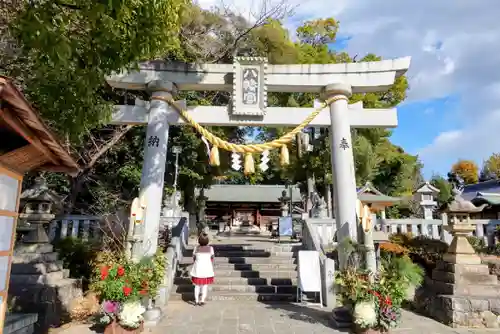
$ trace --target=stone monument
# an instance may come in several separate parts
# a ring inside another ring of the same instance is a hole
[[[61,325],[63,318],[67,316],[71,301],[75,298],[82,296],[81,279],[69,279],[69,270],[64,270],[62,261],[58,260],[58,254],[54,251],[47,234],[48,225],[56,217],[52,212],[53,207],[62,200],[46,186],[45,179],[37,178],[33,186],[23,192],[20,197],[21,201],[21,212],[19,216],[19,231],[26,234],[22,239],[16,243],[12,260],[11,277],[9,284],[9,295],[12,299],[16,311],[35,313],[39,315],[39,327],[44,328]]]
[[[439,321],[452,327],[477,327],[498,328],[500,324],[500,286],[495,275],[490,275],[488,265],[482,264],[481,259],[474,251],[466,237],[476,228],[470,224],[470,214],[482,211],[484,206],[476,207],[469,201],[464,200],[457,191],[453,201],[444,207],[444,211],[449,215],[449,223],[445,228],[452,234],[453,239],[442,261],[438,262],[432,273],[432,278],[427,277],[424,286],[417,291],[415,298],[417,307],[428,315]]]

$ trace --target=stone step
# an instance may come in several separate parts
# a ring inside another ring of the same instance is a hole
[[[432,287],[435,291],[439,291],[439,293],[444,295],[467,296],[475,296],[479,297],[482,296],[492,298],[500,298],[500,284],[487,285],[489,284],[455,284],[442,282],[434,280]]]
[[[487,264],[475,265],[470,265],[454,264],[443,261],[439,261],[436,266],[435,270],[448,272],[457,274],[462,275],[471,273],[472,274],[483,274],[487,275],[490,274],[489,268]]]
[[[269,294],[296,294],[297,286],[287,285],[283,286],[263,285],[222,285],[212,284],[214,285],[209,285],[208,290],[210,292],[223,292],[246,293]],[[189,285],[179,285],[173,289],[177,293],[194,292],[194,285]]]
[[[243,271],[247,270],[262,271],[297,271],[297,265],[295,264],[284,263],[284,264],[280,263],[276,264],[242,264],[220,263],[214,263],[214,269],[219,271],[222,270],[230,270]]]
[[[14,251],[14,255],[19,255],[29,253],[49,253],[53,252],[53,245],[51,244],[22,244],[22,245],[15,248]]]
[[[466,284],[483,285],[493,285],[498,284],[498,280],[497,276],[488,273],[468,272],[460,274],[443,271],[434,269],[432,273],[432,278],[437,281],[448,283]]]
[[[285,257],[246,257],[248,258],[242,257],[233,257],[229,258],[225,257],[219,257],[214,260],[215,264],[221,263],[240,264],[295,264],[297,260],[293,258]],[[192,264],[193,260],[184,258],[180,263],[183,264]]]
[[[38,314],[34,313],[27,314],[15,313],[7,313],[5,317],[3,332],[3,334],[30,334],[34,333],[35,325],[38,320]]]
[[[52,272],[63,270],[63,261],[59,260],[55,262],[45,263],[13,263],[11,269],[11,274],[46,274]]]
[[[244,278],[246,277],[217,276],[215,279],[214,285],[250,285],[254,286],[261,285],[283,286],[292,285],[297,285],[297,278],[268,278],[256,277]],[[191,285],[191,278],[187,277],[178,277],[174,279],[174,284],[179,285]]]
[[[58,259],[58,253],[56,252],[52,252],[48,253],[26,253],[15,255],[12,258],[12,262],[13,264],[24,263],[45,263],[56,262]]]
[[[60,270],[61,271],[56,271],[45,274],[12,274],[10,280],[11,284],[22,285],[53,284],[57,284],[57,282],[65,278],[69,275],[68,271]]]
[[[258,246],[246,244],[218,244],[212,245],[215,251],[256,251],[279,252],[289,252],[302,250],[303,248],[302,244],[298,243],[296,244],[274,244],[263,246],[260,245]],[[190,250],[194,249],[194,247],[189,247]]]
[[[215,270],[215,274],[216,278],[219,277],[232,277],[255,278],[297,278],[297,271],[281,270],[271,270],[267,271],[245,270],[241,271],[229,270]],[[183,271],[176,276],[178,277],[190,277],[189,271]]]
[[[19,312],[26,313],[39,313],[37,327],[40,331],[47,334],[48,328],[60,327],[66,319],[68,310],[72,307],[72,301],[76,298],[81,298],[83,295],[82,288],[82,283],[80,279],[62,279],[57,281],[52,284],[38,284],[34,285],[14,284],[12,278],[9,285],[9,293],[16,297],[12,302],[12,308]]]
[[[298,252],[288,251],[280,251],[272,252],[268,251],[252,250],[215,250],[215,258],[222,257],[232,258],[251,257],[262,257],[266,258],[271,257],[288,257],[290,258],[295,256]],[[192,251],[187,251],[183,254],[187,257],[192,257]]]
[[[212,293],[209,293],[207,297],[207,301],[251,301],[274,302],[294,302],[296,299],[296,294],[277,294],[273,293],[271,294],[245,293],[223,292],[216,292]],[[187,301],[194,301],[194,292],[188,292],[186,293],[175,293],[170,296],[170,301],[176,301],[180,300]]]

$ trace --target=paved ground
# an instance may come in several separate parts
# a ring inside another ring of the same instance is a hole
[[[184,302],[170,303],[166,310],[166,319],[161,322],[158,327],[153,329],[151,333],[215,334],[327,334],[348,332],[333,329],[328,322],[329,311],[318,307],[294,304],[267,304],[256,302],[225,302],[220,301],[208,303],[202,307],[197,307]],[[420,334],[424,333],[441,334],[475,334],[498,333],[498,329],[488,330],[453,329],[429,319],[404,311],[403,322],[399,328],[393,331],[394,333],[409,334]]]
[[[165,317],[155,328],[147,329],[145,333],[158,334],[174,333],[179,334],[323,334],[347,333],[347,331],[334,330],[328,323],[329,311],[325,308],[295,304],[266,304],[258,302],[246,302],[213,301],[200,308],[185,302],[171,301],[165,310]],[[396,334],[479,334],[500,333],[499,329],[453,329],[427,318],[408,312],[404,311],[401,326],[390,332]],[[272,244],[269,239],[250,237],[237,240],[221,238],[213,238],[214,243],[249,243],[262,242]],[[89,334],[94,332],[90,330],[88,325],[75,325],[57,332],[57,334]]]

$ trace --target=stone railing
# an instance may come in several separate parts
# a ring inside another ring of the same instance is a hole
[[[437,219],[430,220],[420,219],[379,219],[376,224],[381,227],[381,229],[391,234],[394,233],[410,233],[414,236],[419,236],[423,235],[433,239],[435,239],[450,243],[453,237],[442,227],[447,225],[447,216],[444,214],[441,220]],[[496,245],[495,232],[496,226],[500,224],[500,220],[476,219],[471,219],[471,224],[475,226],[476,230],[470,234],[473,235],[484,240],[486,245],[491,246]]]
[[[302,227],[302,244],[305,250],[309,250],[318,251],[320,258],[320,271],[322,286],[323,303],[328,307],[335,307],[336,302],[334,289],[335,271],[335,262],[327,257],[324,246],[332,244],[335,229],[331,228],[335,226],[335,221],[331,219],[306,219]]]
[[[171,225],[172,233],[171,242],[167,248],[166,257],[167,266],[163,283],[159,290],[159,294],[156,299],[156,303],[158,307],[165,306],[168,302],[169,298],[174,282],[179,263],[182,259],[188,244],[189,234],[189,222],[187,213],[182,213],[182,217],[162,217],[161,225]]]
[[[452,239],[451,235],[442,227],[447,225],[447,216],[444,214],[442,219],[434,219],[430,220],[422,219],[377,219],[375,225],[381,230],[390,234],[397,233],[410,233],[414,236],[419,236],[423,235],[428,237],[450,243]],[[337,228],[334,219],[313,219],[309,221],[309,229],[316,235],[317,241],[323,247],[328,245],[332,245]],[[496,226],[500,225],[500,220],[476,219],[472,219],[471,223],[476,226],[476,230],[470,234],[483,239],[488,246],[493,246],[498,242],[495,238],[495,234]],[[312,249],[308,244],[307,249]],[[304,242],[311,242],[306,240]]]
[[[80,238],[86,240],[100,240],[102,236],[101,221],[101,217],[84,215],[66,215],[57,217],[49,224],[49,237],[51,241],[59,240],[71,237],[76,238]]]

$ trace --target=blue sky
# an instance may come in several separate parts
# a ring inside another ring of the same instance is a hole
[[[410,153],[418,155],[424,165],[424,175],[429,178],[435,172],[445,174],[454,162],[462,158],[473,160],[479,164],[494,152],[500,152],[500,74],[500,29],[498,25],[500,14],[500,0],[473,1],[467,0],[338,0],[334,1],[314,0],[263,0],[259,1],[237,0],[197,0],[205,8],[222,4],[252,21],[265,9],[285,3],[294,9],[295,15],[285,17],[283,21],[293,35],[294,29],[309,20],[331,16],[340,22],[338,39],[334,46],[338,50],[343,49],[352,56],[358,54],[358,59],[369,53],[374,53],[386,59],[412,56],[411,66],[407,74],[410,86],[407,100],[398,107],[399,126],[394,130],[392,141]]]

